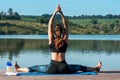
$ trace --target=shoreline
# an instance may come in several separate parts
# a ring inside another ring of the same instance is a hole
[[[71,76],[64,75],[60,76],[62,75],[52,76],[5,76],[4,73],[5,75],[5,70],[1,70],[0,68],[0,79],[3,80],[81,80],[79,79],[84,80],[120,80],[120,71],[115,71],[117,72],[113,71],[114,72],[110,71],[111,72],[107,71],[109,72],[105,71],[102,71],[96,75],[69,75]]]

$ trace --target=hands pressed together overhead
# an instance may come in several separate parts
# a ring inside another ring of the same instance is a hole
[[[61,9],[60,4],[58,4],[55,10],[55,13],[60,12],[58,13],[62,13]]]

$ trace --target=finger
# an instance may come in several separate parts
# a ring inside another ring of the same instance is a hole
[[[58,4],[59,9],[60,8],[60,4]]]

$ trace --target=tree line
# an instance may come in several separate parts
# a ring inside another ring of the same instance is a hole
[[[72,34],[120,34],[120,15],[116,15],[108,14],[104,16],[100,15],[89,15],[73,16],[64,16],[66,17],[68,21],[69,31]],[[47,26],[48,23],[51,16],[51,14],[44,14],[39,16],[29,15],[19,15],[19,13],[18,12],[14,12],[12,8],[9,8],[7,13],[2,11],[0,13],[0,21],[1,19],[0,27],[0,31],[3,35],[3,33],[7,34],[11,33],[14,34],[15,32],[12,30],[8,30],[9,26],[14,26],[13,27],[16,25],[16,28],[21,27],[21,30],[20,31],[16,32],[17,33],[21,31],[24,31],[23,28],[24,30],[26,25],[28,27],[25,29],[31,29],[31,32],[21,32],[22,33],[26,33],[24,34],[31,33],[47,33],[46,29],[47,28],[43,26]],[[61,20],[61,16],[56,14],[54,23],[60,23],[62,24]],[[34,26],[33,28],[35,28],[37,24],[38,27],[38,24],[36,23],[39,23],[39,26],[43,28],[40,28],[40,31],[36,31],[36,29],[33,31],[32,26]],[[16,24],[18,23],[11,24],[11,20],[18,20],[19,22],[19,23],[21,22],[21,24]],[[109,22],[103,20],[114,20],[111,22]],[[28,22],[24,25],[24,29],[23,27],[23,23],[22,22]],[[5,20],[10,20],[7,22],[5,22]],[[102,20],[104,21],[100,22],[101,18]],[[78,21],[81,20],[82,20],[82,22]],[[82,23],[84,23],[85,22],[84,26]],[[76,23],[75,21],[76,19]],[[87,19],[87,23],[86,21]],[[8,26],[6,26],[7,24]],[[9,25],[8,24],[9,22]],[[42,24],[44,25],[41,25]]]
[[[109,19],[116,18],[120,18],[120,15],[107,14],[103,16],[104,15],[82,15],[84,14],[77,16],[64,16],[68,19],[90,19],[94,18],[101,19]],[[17,12],[13,12],[13,9],[11,8],[9,8],[7,12],[5,12],[1,11],[0,14],[0,19],[3,20],[7,19],[20,20],[23,15],[21,15]],[[39,20],[45,22],[46,22],[46,19],[49,19],[51,16],[51,14],[42,14],[44,15],[36,16],[28,16],[31,17],[36,17],[37,18],[37,20]],[[61,16],[57,15],[56,15],[55,19],[58,20],[62,19],[61,18]],[[37,17],[41,17],[39,18],[38,19]]]
[[[111,19],[118,18],[116,19],[120,18],[120,15],[106,14],[107,15],[102,16],[104,15],[86,15],[72,16],[64,16],[68,19],[94,19],[92,18],[101,19]],[[52,16],[49,14],[44,14],[40,16],[43,16],[41,17],[48,18],[48,19]],[[61,16],[58,15],[57,14],[55,19],[57,20],[61,19]]]
[[[9,19],[10,20],[20,20],[21,18],[21,17],[18,12],[13,12],[13,9],[11,8],[9,8],[7,12],[5,12],[1,11],[0,14],[0,19],[3,20]]]
[[[102,19],[107,19],[120,18],[120,15],[107,14],[106,15],[102,16],[104,15],[83,15],[70,17],[69,18],[79,19],[77,18],[82,19],[89,19],[93,18]]]

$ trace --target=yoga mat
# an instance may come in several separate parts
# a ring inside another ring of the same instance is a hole
[[[70,74],[48,74],[40,72],[19,72],[19,74],[18,72],[16,76],[65,76],[78,75],[97,75],[97,72],[78,72]]]

